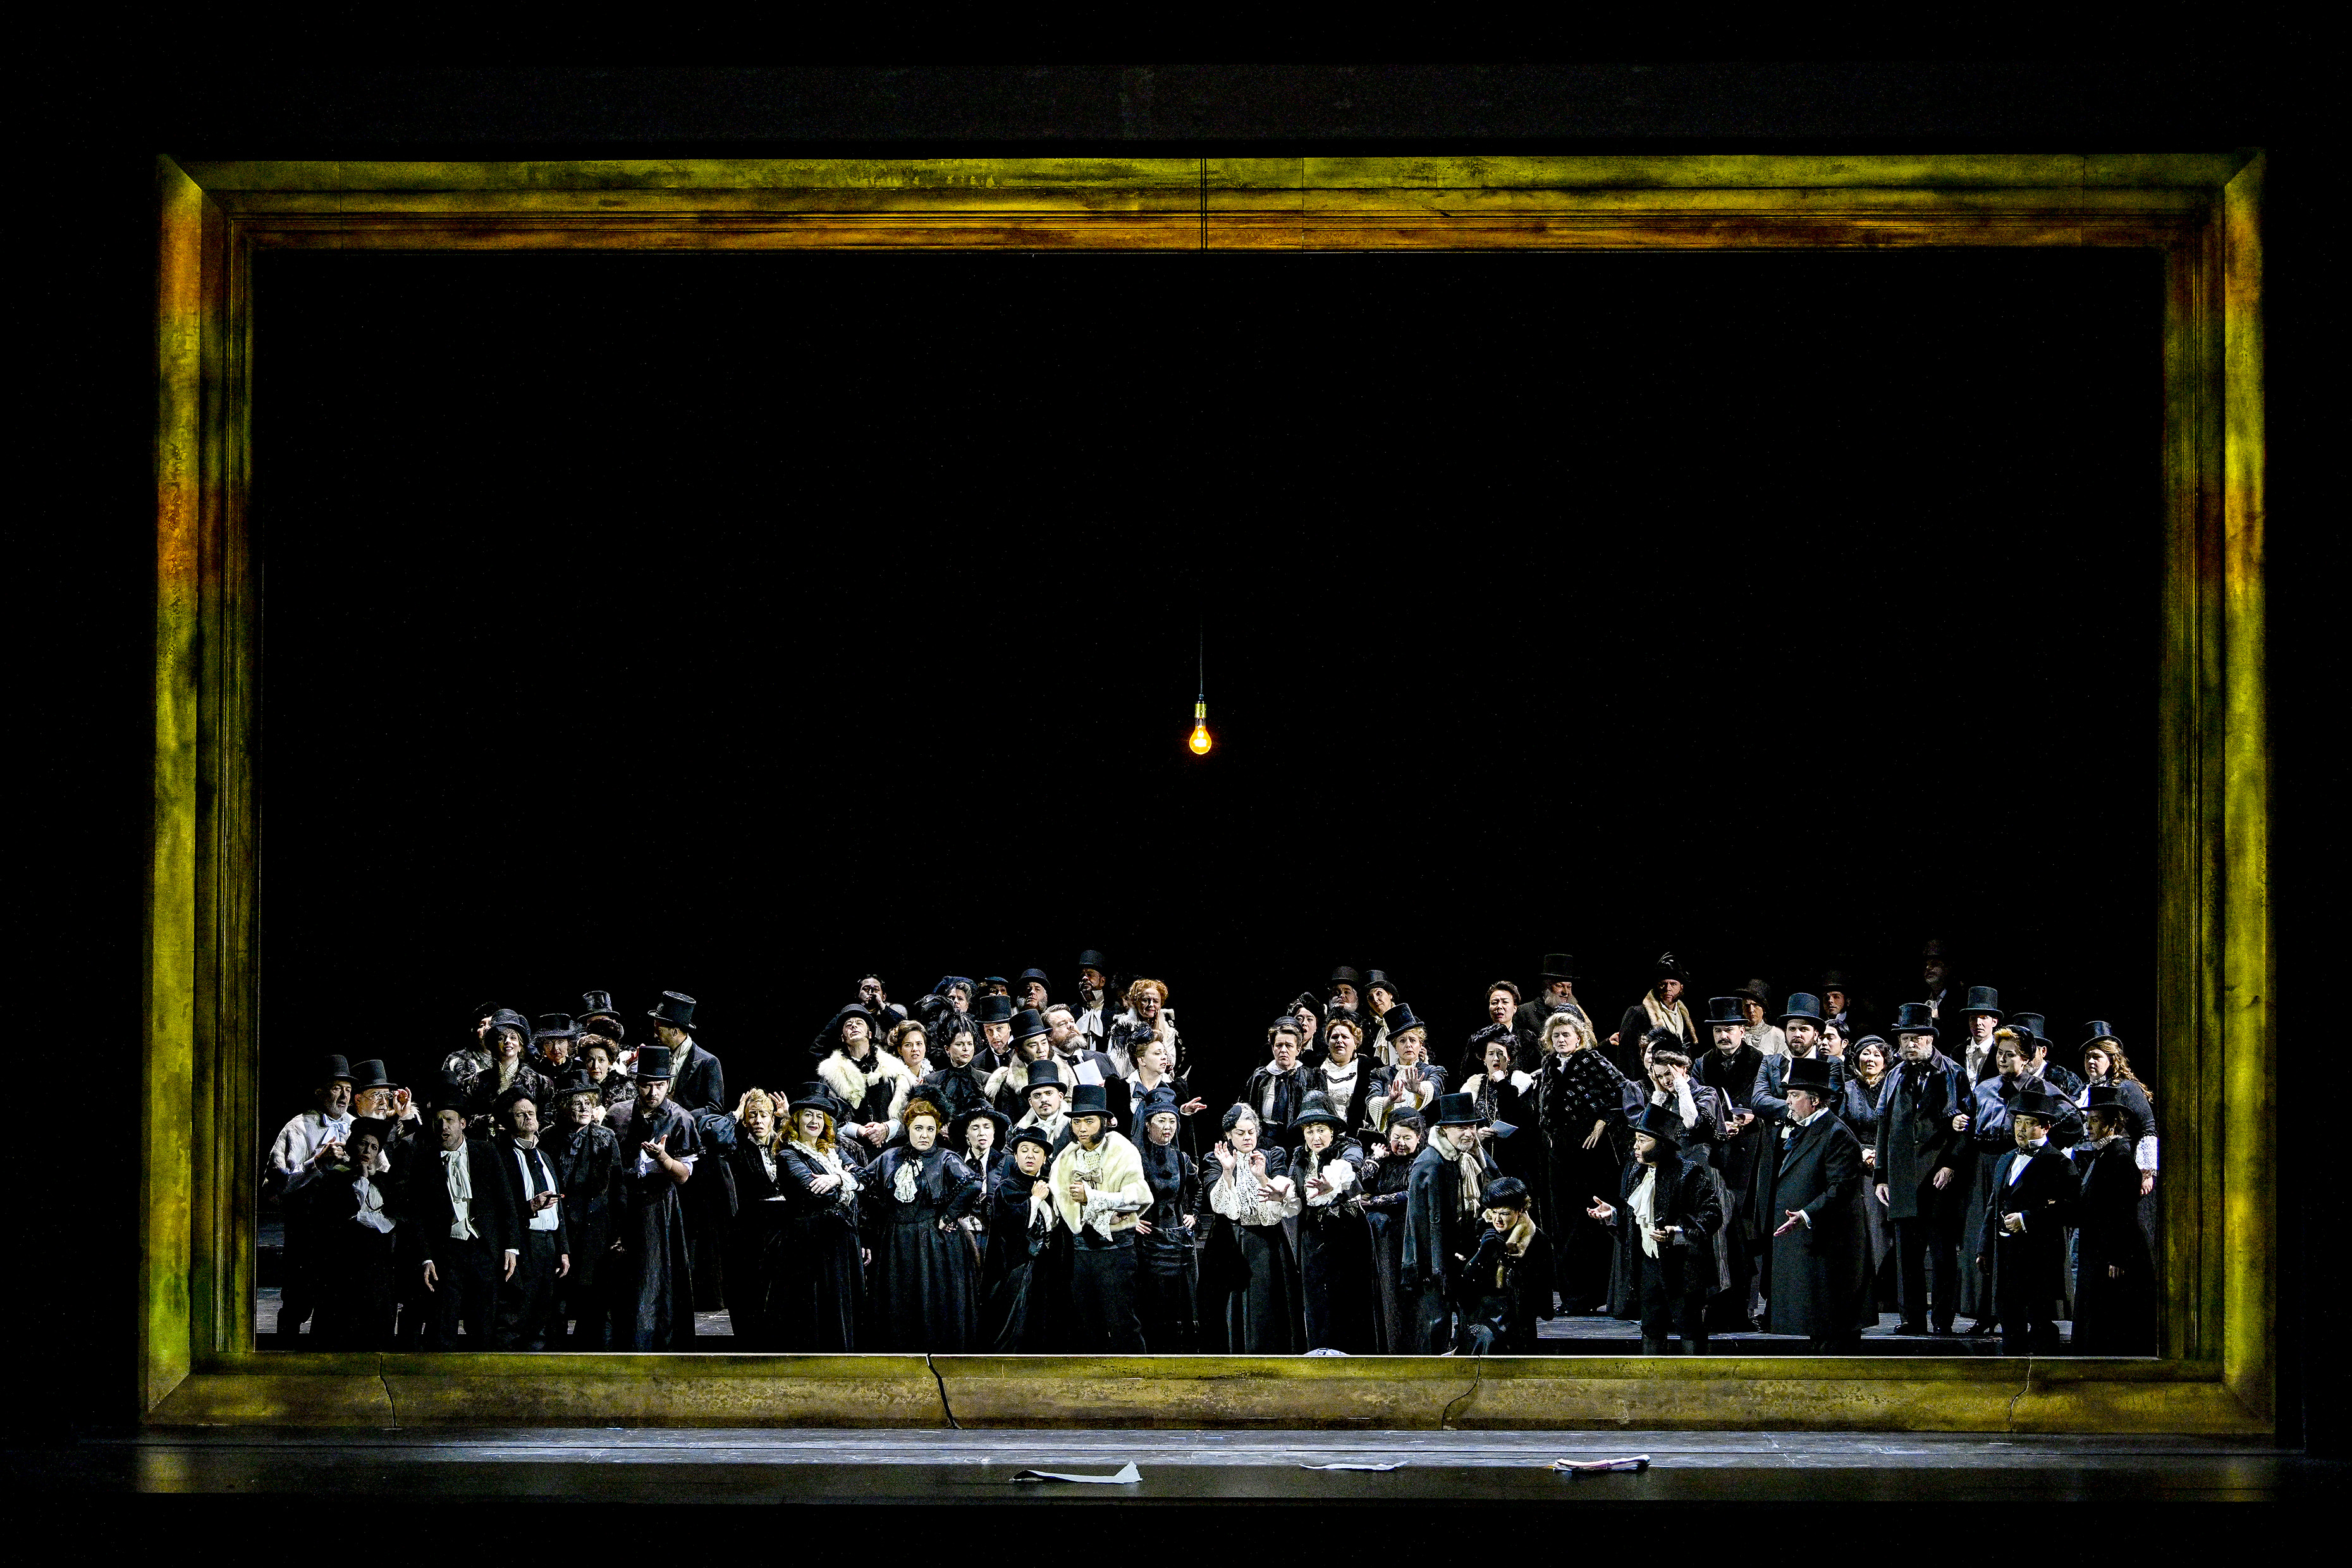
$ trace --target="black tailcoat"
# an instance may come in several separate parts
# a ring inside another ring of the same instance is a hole
[[[1996,1311],[2006,1330],[2015,1323],[2054,1321],[2066,1293],[2067,1230],[2074,1220],[2082,1182],[2065,1155],[2046,1141],[2025,1156],[2014,1145],[1993,1163],[1990,1203],[1975,1250],[1990,1269]],[[2024,1215],[2024,1231],[2011,1234],[2003,1221],[2012,1212]],[[2013,1183],[2010,1176],[2021,1156],[2028,1163]],[[2137,1177],[2132,1189],[2137,1205]]]

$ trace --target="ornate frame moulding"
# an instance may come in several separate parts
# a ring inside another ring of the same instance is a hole
[[[1135,1426],[1767,1427],[2266,1434],[2273,1426],[2275,1308],[2264,617],[2261,154],[951,159],[503,163],[159,163],[155,755],[146,965],[141,1407],[149,1424],[904,1425]],[[2163,258],[2162,511],[2147,519],[2165,550],[2153,846],[2159,871],[2157,1068],[2166,1152],[2164,1357],[2153,1362],[1910,1358],[1281,1358],[1135,1357],[1076,1372],[1054,1357],[341,1354],[256,1351],[258,579],[249,523],[251,258],[261,249],[748,251],[799,248],[1451,250],[1962,247],[2138,247]]]

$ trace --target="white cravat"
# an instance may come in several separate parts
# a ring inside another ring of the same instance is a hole
[[[1656,1167],[1649,1165],[1626,1203],[1638,1229],[1640,1242],[1647,1257],[1660,1257],[1659,1244],[1653,1235]]]
[[[395,1224],[383,1214],[383,1198],[365,1175],[362,1174],[354,1180],[353,1186],[358,1206],[354,1218],[355,1222],[383,1234],[391,1234]]]
[[[555,1186],[552,1173],[545,1166],[543,1153],[535,1146],[527,1151],[518,1145],[515,1151],[523,1176],[522,1189],[527,1205],[534,1192],[532,1162],[535,1158],[541,1162],[537,1174],[546,1182],[544,1191],[554,1192]],[[526,1228],[535,1231],[552,1232],[558,1228],[558,1211],[555,1205],[531,1212]]]
[[[478,1232],[473,1225],[470,1213],[472,1196],[467,1148],[440,1152],[453,1213],[450,1237],[460,1240],[478,1238]]]

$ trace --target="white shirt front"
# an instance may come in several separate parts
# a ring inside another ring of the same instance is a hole
[[[545,1162],[543,1152],[535,1146],[528,1151],[518,1145],[514,1150],[522,1173],[522,1188],[527,1207],[530,1194],[537,1191],[553,1192],[556,1188],[553,1173]],[[558,1206],[551,1205],[530,1214],[527,1223],[527,1229],[541,1232],[552,1232],[558,1228]],[[538,1179],[543,1185],[536,1185],[532,1163],[535,1159],[539,1164]]]

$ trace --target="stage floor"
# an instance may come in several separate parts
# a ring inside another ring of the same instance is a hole
[[[447,1501],[534,1498],[659,1502],[992,1506],[1304,1504],[1425,1510],[1434,1505],[1852,1500],[2053,1501],[2282,1500],[2340,1492],[2347,1468],[2249,1443],[2164,1437],[1996,1437],[1935,1434],[1319,1432],[542,1429],[488,1432],[251,1432],[124,1436],[8,1451],[16,1495],[342,1496],[411,1497]],[[1133,1484],[1015,1483],[1024,1468],[1110,1473],[1131,1461],[1140,1473]],[[1553,1459],[1610,1459],[1640,1455],[1652,1458],[1647,1471],[1575,1476],[1550,1470]],[[1388,1471],[1315,1469],[1328,1464],[1399,1464]]]

